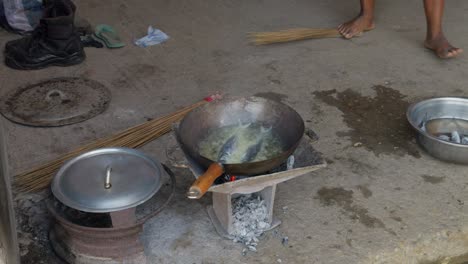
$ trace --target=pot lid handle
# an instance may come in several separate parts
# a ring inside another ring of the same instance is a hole
[[[106,174],[104,187],[106,188],[104,189],[110,189],[112,187],[111,180],[111,173],[112,169],[111,166],[108,166],[106,169]]]

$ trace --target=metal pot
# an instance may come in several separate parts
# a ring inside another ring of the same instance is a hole
[[[422,127],[430,120],[445,118],[454,118],[468,121],[468,99],[453,97],[442,97],[422,101],[411,105],[407,111],[407,118],[412,127],[417,131],[417,138],[420,145],[431,155],[439,159],[450,162],[462,164],[468,164],[468,145],[463,145],[442,140],[431,134],[426,132]]]

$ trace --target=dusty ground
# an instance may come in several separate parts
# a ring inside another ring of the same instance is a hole
[[[408,103],[427,97],[448,95],[463,96],[468,93],[466,77],[467,55],[448,61],[441,61],[421,46],[426,31],[421,1],[379,1],[377,8],[377,29],[354,40],[328,39],[262,47],[248,45],[245,36],[247,32],[296,27],[334,27],[358,12],[357,1],[338,0],[258,1],[106,1],[77,1],[79,13],[93,23],[105,23],[115,26],[129,45],[119,50],[87,49],[87,62],[75,67],[23,72],[0,67],[0,93],[47,78],[73,76],[97,80],[112,90],[113,96],[109,111],[87,122],[61,128],[45,129],[29,128],[6,122],[10,162],[14,172],[20,172],[41,161],[55,157],[80,144],[161,115],[193,102],[215,91],[221,91],[237,96],[245,96],[258,93],[279,99],[297,109],[321,139],[314,146],[322,152],[331,165],[327,169],[281,184],[277,194],[275,215],[284,222],[275,232],[268,232],[260,243],[257,253],[240,254],[243,247],[218,237],[203,207],[210,203],[210,196],[196,202],[184,199],[184,193],[192,179],[189,173],[177,170],[179,184],[176,199],[167,210],[146,225],[143,237],[150,263],[465,263],[468,250],[466,167],[443,163],[429,157],[416,146],[403,118]],[[447,1],[445,24],[446,33],[454,44],[468,49],[468,29],[463,24],[468,7],[468,2],[461,0]],[[24,263],[52,263],[35,246],[41,227],[20,230]],[[144,34],[150,23],[168,33],[171,39],[163,45],[142,49],[129,44],[131,40]],[[37,194],[31,199],[17,201],[23,227],[40,224],[43,218],[40,209],[24,209],[42,196]],[[166,161],[165,150],[172,143],[167,136],[143,148],[151,156]],[[0,31],[0,43],[17,37]],[[290,237],[287,246],[280,243],[283,236]]]

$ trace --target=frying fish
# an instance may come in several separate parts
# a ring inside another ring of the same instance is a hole
[[[273,135],[271,127],[265,127],[259,124],[251,123],[246,123],[242,124],[240,121],[238,125],[223,127],[213,131],[204,139],[199,143],[200,152],[204,157],[226,164],[236,164],[266,160],[273,156],[278,154],[282,149],[277,137]],[[222,158],[222,162],[218,159]]]
[[[228,163],[229,158],[230,158],[235,151],[237,147],[238,140],[236,135],[232,135],[234,136],[231,136],[221,148],[221,149],[218,155],[218,162],[223,163]]]
[[[262,147],[263,143],[263,137],[260,137],[258,141],[253,145],[249,147],[243,156],[241,160],[241,163],[249,162],[253,160],[258,154]]]
[[[260,128],[260,134],[257,138],[256,142],[252,145],[248,147],[245,153],[242,157],[241,161],[242,163],[249,162],[255,159],[256,155],[257,156],[261,149],[263,145],[265,134],[271,131],[272,127],[266,128],[265,129],[262,125]]]

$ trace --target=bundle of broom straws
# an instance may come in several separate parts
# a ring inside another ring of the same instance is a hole
[[[46,163],[31,170],[14,177],[13,185],[18,192],[34,192],[48,187],[53,177],[60,167],[67,161],[86,152],[99,148],[110,147],[120,147],[137,148],[171,131],[173,124],[181,120],[189,112],[213,100],[221,99],[220,95],[214,95],[189,106],[183,108],[166,116],[146,122],[142,124],[132,127],[114,135],[100,139],[80,147],[56,159]]]
[[[250,33],[249,36],[255,45],[263,45],[277,43],[281,43],[302,40],[310,39],[329,38],[337,38],[342,36],[337,29],[326,29],[304,28],[298,28],[294,29],[291,29],[274,32],[264,32]]]

